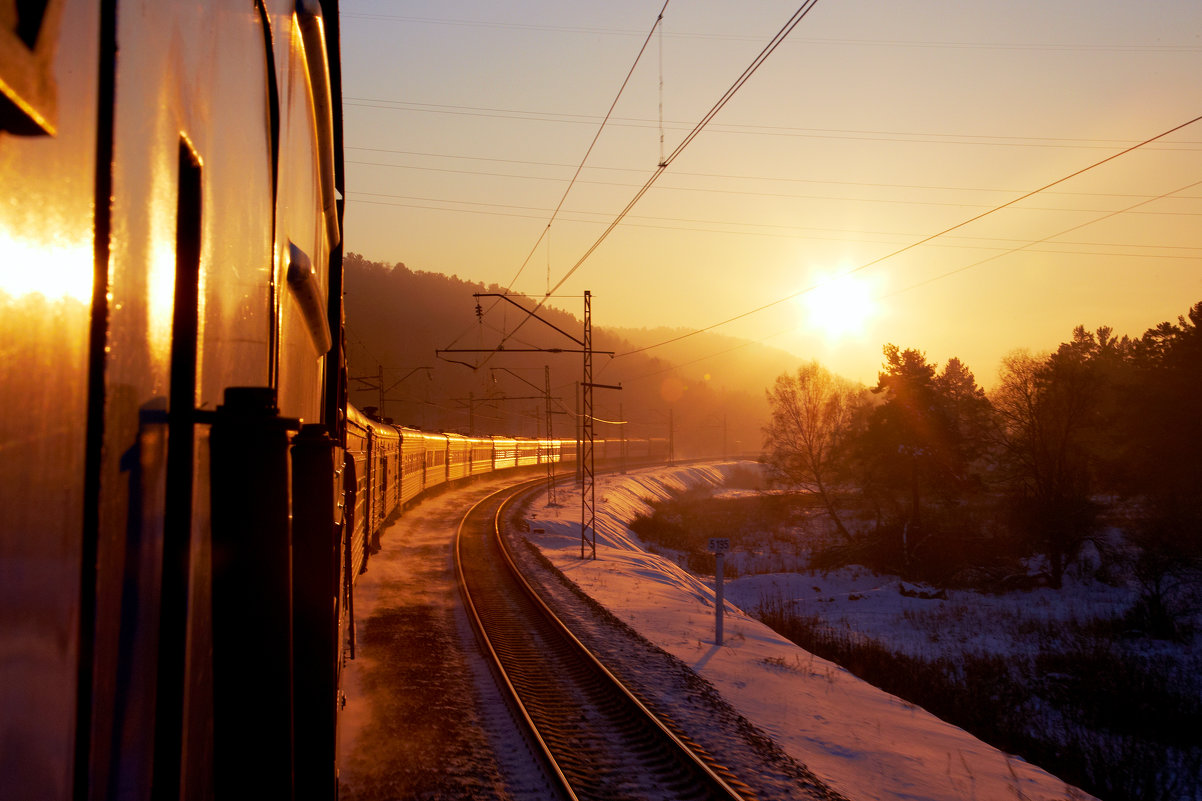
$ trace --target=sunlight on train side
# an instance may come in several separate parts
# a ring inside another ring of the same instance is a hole
[[[156,357],[165,358],[169,355],[175,294],[176,258],[174,243],[168,239],[159,238],[152,243],[147,280],[147,331],[148,345],[155,350]]]
[[[0,231],[0,292],[18,300],[30,295],[39,294],[48,300],[73,299],[85,304],[91,304],[93,274],[93,256],[90,242],[81,244],[60,242],[38,243],[17,237],[4,230]]]

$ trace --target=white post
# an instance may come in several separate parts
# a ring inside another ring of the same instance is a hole
[[[720,647],[723,643],[724,594],[723,583],[723,573],[724,553],[730,550],[730,538],[710,538],[708,544],[708,550],[716,555],[715,584],[715,642]]]
[[[723,642],[724,593],[723,584],[723,569],[724,555],[721,551],[716,554],[716,593],[715,604],[716,608],[715,615],[715,639],[716,645],[721,646]]]

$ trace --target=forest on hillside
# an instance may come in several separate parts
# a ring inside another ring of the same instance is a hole
[[[437,273],[412,270],[403,264],[383,265],[351,253],[344,258],[346,325],[351,401],[361,408],[376,407],[379,414],[400,424],[431,430],[527,436],[541,436],[546,430],[545,386],[548,367],[553,398],[552,435],[574,436],[582,356],[578,353],[520,352],[532,348],[574,349],[578,346],[551,326],[580,339],[583,313],[547,306],[537,312],[550,326],[530,319],[516,305],[493,298],[481,298],[478,317],[476,293],[501,293],[503,289]],[[621,391],[597,389],[593,397],[598,437],[621,439],[623,427],[628,438],[671,438],[676,458],[761,453],[768,409],[764,390],[780,372],[796,367],[797,357],[779,350],[715,334],[700,334],[665,347],[629,353],[688,332],[659,329],[614,329],[593,325],[594,383],[621,386]],[[605,304],[622,302],[613,298],[594,298],[593,318],[604,319]],[[505,353],[435,353],[444,350],[489,350],[504,342]],[[537,301],[514,295],[513,300],[531,310]]]

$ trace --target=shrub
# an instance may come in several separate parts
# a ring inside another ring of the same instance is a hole
[[[1202,798],[1202,703],[1196,678],[1202,665],[1196,656],[1184,664],[1121,646],[1113,638],[1121,620],[1057,625],[1013,620],[1014,636],[1039,644],[1033,657],[1024,657],[968,652],[953,658],[925,659],[893,652],[881,643],[843,628],[833,629],[815,615],[797,615],[789,602],[778,596],[763,599],[755,612],[762,621],[810,652],[835,662],[874,685],[918,705],[1007,752],[1016,753],[1108,801],[1178,801]]]

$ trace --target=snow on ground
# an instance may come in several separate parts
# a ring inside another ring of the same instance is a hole
[[[648,501],[663,500],[688,486],[721,484],[736,462],[657,469],[597,478],[597,560],[581,560],[580,491],[559,491],[560,508],[547,508],[545,498],[532,502],[530,539],[569,579],[644,637],[679,658],[710,682],[736,709],[827,783],[854,801],[955,801],[1023,798],[1038,801],[1091,798],[1039,768],[1000,751],[916,707],[863,682],[835,664],[812,655],[744,613],[727,598],[723,645],[715,645],[715,607],[713,586],[665,558],[648,552],[625,523],[651,510]],[[841,585],[806,589],[817,599],[883,592],[865,578],[863,587]],[[740,597],[758,599],[761,587],[749,587]],[[896,614],[898,592],[888,601]],[[797,587],[781,587],[783,593],[793,593]]]
[[[754,609],[765,597],[787,600],[790,610],[801,616],[819,615],[830,628],[843,628],[888,645],[891,650],[930,660],[953,653],[1014,654],[1024,649],[1034,653],[1041,644],[1035,636],[1016,640],[1006,622],[1016,619],[1053,623],[1083,622],[1115,616],[1130,607],[1136,594],[1133,588],[1117,588],[1067,577],[1061,590],[1039,588],[1000,596],[965,590],[945,590],[932,600],[931,588],[900,582],[898,578],[878,575],[866,569],[854,566],[820,573],[787,573],[748,575],[726,583],[725,599],[745,609]]]

